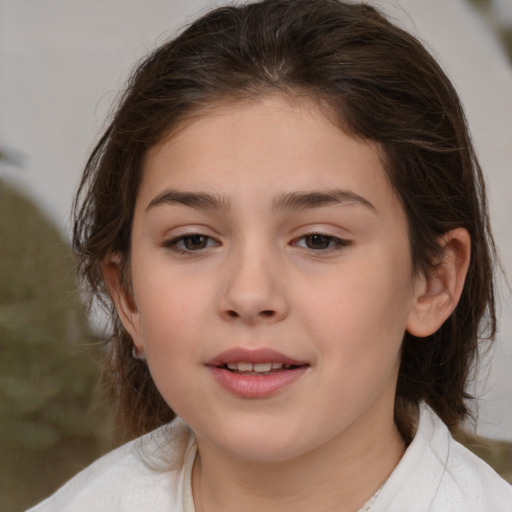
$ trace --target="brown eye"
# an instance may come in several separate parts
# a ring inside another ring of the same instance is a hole
[[[320,233],[311,233],[311,234],[302,236],[292,242],[293,245],[314,251],[318,251],[324,253],[329,253],[333,251],[341,250],[348,246],[350,246],[352,242],[349,240],[343,239],[333,236]]]
[[[183,237],[182,240],[183,246],[188,250],[194,251],[195,250],[200,250],[206,248],[208,244],[209,237],[202,235],[191,235]]]
[[[306,248],[320,250],[329,248],[334,241],[333,237],[320,234],[307,235],[309,236],[304,237]]]
[[[180,236],[163,243],[164,247],[174,252],[181,254],[190,254],[194,252],[202,253],[200,252],[202,251],[219,245],[219,242],[209,236],[197,233],[199,234],[192,234]]]

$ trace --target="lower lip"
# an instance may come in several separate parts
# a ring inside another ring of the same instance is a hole
[[[247,398],[263,398],[271,396],[275,394],[301,377],[309,366],[301,366],[292,369],[280,371],[266,375],[243,375],[235,373],[223,368],[213,367],[209,367],[215,379],[224,389],[237,396]]]

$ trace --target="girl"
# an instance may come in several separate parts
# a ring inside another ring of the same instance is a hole
[[[393,25],[370,6],[332,0],[273,0],[214,10],[154,52],[136,69],[111,123],[89,159],[77,197],[74,242],[81,277],[110,308],[115,331],[109,346],[108,373],[123,422],[137,439],[104,456],[33,511],[274,511],[512,511],[512,489],[495,472],[453,440],[448,432],[467,416],[465,385],[483,332],[492,338],[495,328],[492,260],[494,248],[488,222],[484,185],[457,95],[441,69],[416,39]]]

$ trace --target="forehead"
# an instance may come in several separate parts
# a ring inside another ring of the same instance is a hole
[[[221,103],[181,124],[173,133],[153,147],[147,154],[139,197],[147,205],[155,195],[166,188],[234,195],[247,194],[262,197],[299,190],[303,191],[342,187],[361,195],[366,194],[388,195],[388,201],[395,198],[383,166],[382,151],[377,143],[357,139],[349,135],[333,122],[324,109],[315,101],[275,95],[248,102]]]

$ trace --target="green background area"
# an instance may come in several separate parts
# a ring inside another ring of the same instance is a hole
[[[21,511],[47,495],[73,474],[113,446],[112,413],[102,398],[98,375],[99,350],[88,328],[83,309],[79,302],[70,249],[57,230],[28,200],[0,181],[0,512]]]
[[[512,27],[508,24],[504,24],[493,14],[492,5],[492,0],[467,0],[482,16],[488,23],[498,38],[502,45],[511,63],[512,63]]]

